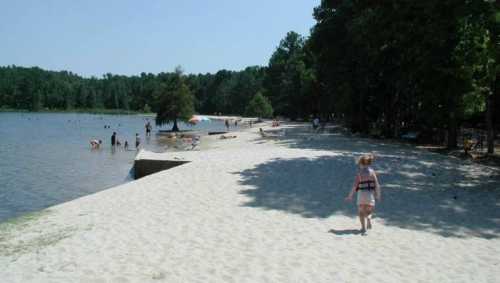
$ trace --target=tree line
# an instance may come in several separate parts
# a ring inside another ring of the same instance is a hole
[[[311,50],[320,102],[318,110],[324,113],[332,112],[340,116],[354,131],[375,132],[387,137],[396,137],[409,130],[417,130],[434,142],[445,142],[451,148],[457,147],[457,131],[465,121],[482,120],[488,129],[488,138],[492,147],[494,117],[493,110],[500,108],[498,91],[499,18],[497,1],[444,0],[440,1],[425,0],[419,1],[353,1],[324,1],[313,11],[317,23],[313,28],[306,48]],[[497,111],[496,123],[500,122]]]
[[[185,74],[179,69],[173,72],[127,76],[107,74],[100,78],[83,78],[71,72],[57,72],[11,66],[0,67],[0,107],[36,110],[45,109],[119,109],[156,112],[160,124],[186,118],[194,112],[287,117],[293,119],[307,119],[314,115],[326,120],[335,119],[344,123],[353,131],[387,137],[398,137],[410,131],[420,132],[421,141],[445,143],[451,148],[456,147],[459,128],[468,124],[479,125],[487,129],[490,151],[493,143],[494,130],[500,123],[500,98],[498,83],[499,33],[500,13],[496,1],[443,0],[397,1],[324,0],[312,11],[316,22],[308,38],[291,31],[281,40],[266,66],[253,66],[241,71],[221,70],[214,74]]]
[[[177,87],[176,79],[179,75],[179,71],[155,74],[147,73],[142,73],[138,76],[127,76],[106,74],[101,78],[84,78],[76,74],[65,71],[56,72],[44,70],[37,67],[28,68],[15,66],[0,67],[0,107],[35,111],[42,110],[102,109],[118,109],[150,112],[157,101],[154,93],[163,87]],[[181,75],[190,92],[195,98],[193,102],[197,112],[210,113],[218,112],[234,114],[243,114],[246,106],[254,95],[262,89],[262,83],[265,72],[265,67],[249,67],[242,71],[232,71],[222,70],[214,74]]]

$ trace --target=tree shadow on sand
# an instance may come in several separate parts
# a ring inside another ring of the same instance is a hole
[[[372,143],[368,140],[351,139],[342,135],[334,135],[312,141],[307,134],[303,137],[287,135],[278,142],[285,146],[318,150],[328,150],[331,154],[313,158],[275,159],[251,169],[239,172],[242,184],[253,188],[241,191],[251,199],[245,206],[285,211],[305,217],[313,217],[326,218],[338,213],[351,216],[356,216],[355,206],[344,202],[345,197],[351,188],[356,167],[353,159],[362,153],[374,152],[377,158],[373,167],[379,174],[383,190],[383,201],[376,206],[376,217],[383,219],[386,225],[392,225],[407,229],[423,230],[445,236],[495,238],[500,237],[500,196],[498,170],[467,163],[460,160],[402,145],[385,145]]]

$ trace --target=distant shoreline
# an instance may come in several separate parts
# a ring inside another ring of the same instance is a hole
[[[24,109],[0,108],[0,113],[10,112],[29,113],[69,113],[92,114],[116,115],[136,115],[153,116],[157,115],[154,113],[149,113],[138,111],[118,109],[75,109],[67,110],[55,109],[35,111]]]

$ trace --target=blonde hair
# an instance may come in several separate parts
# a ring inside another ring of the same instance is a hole
[[[359,165],[368,166],[372,164],[375,158],[373,154],[364,154],[366,155],[362,155],[359,159],[358,157],[357,164]]]

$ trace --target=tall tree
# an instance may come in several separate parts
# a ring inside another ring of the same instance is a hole
[[[271,118],[273,115],[273,110],[271,104],[267,98],[260,93],[257,93],[252,99],[249,103],[246,109],[245,114],[246,116],[264,118]]]
[[[155,103],[154,109],[156,113],[156,124],[161,126],[172,122],[173,124],[172,131],[179,131],[178,120],[182,120],[186,121],[194,114],[194,98],[189,88],[186,84],[182,73],[176,72],[169,81],[160,83],[154,93]]]
[[[304,50],[305,40],[302,36],[294,32],[289,32],[284,39],[282,39],[276,50],[271,57],[267,71],[267,76],[264,82],[264,86],[266,90],[266,96],[269,97],[274,108],[276,115],[281,115],[296,118],[307,116],[304,110],[308,109],[303,105],[308,105],[308,97],[307,84],[304,83],[304,78],[308,76],[308,69],[305,62],[305,54]]]

